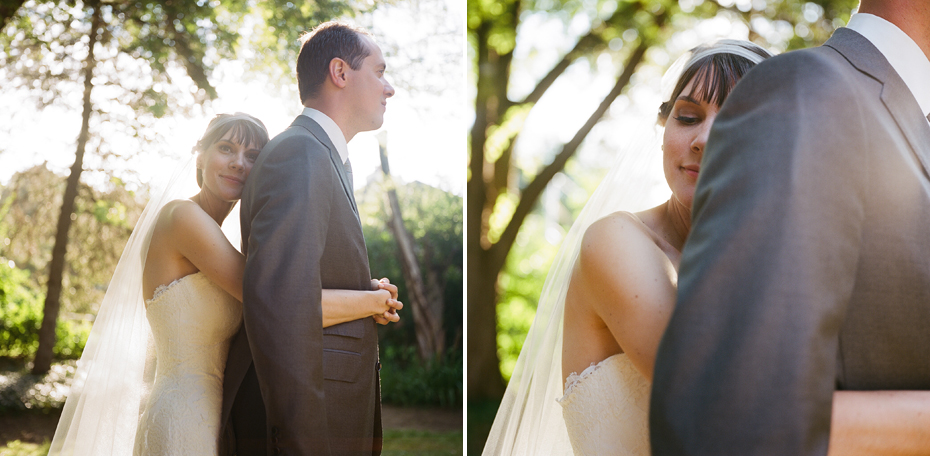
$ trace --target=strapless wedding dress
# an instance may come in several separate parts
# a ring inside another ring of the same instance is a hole
[[[181,278],[166,286],[160,286],[152,300],[147,301],[146,316],[151,327],[157,358],[155,380],[142,416],[136,438],[135,455],[216,455],[221,412],[223,375],[230,341],[238,329],[242,318],[241,304],[199,272]]]
[[[648,425],[648,411],[651,386],[647,379],[636,370],[626,354],[616,354],[586,369],[581,374],[573,373],[567,378],[564,396],[557,401],[562,405],[563,417],[574,454],[588,456],[601,455],[648,456],[650,452]]]

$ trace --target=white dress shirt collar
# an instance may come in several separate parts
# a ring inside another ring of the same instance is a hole
[[[341,160],[343,164],[348,160],[347,142],[343,133],[339,126],[328,116],[322,112],[313,108],[305,107],[301,115],[306,116],[315,121],[320,125],[331,141],[336,148]]]
[[[930,113],[930,86],[927,82],[930,71],[930,61],[913,39],[892,23],[880,17],[871,14],[857,13],[852,16],[847,26],[866,38],[881,52],[904,82],[916,99],[925,117]]]

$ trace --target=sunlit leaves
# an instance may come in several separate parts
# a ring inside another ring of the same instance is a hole
[[[404,224],[414,239],[415,253],[421,269],[427,276],[427,287],[433,286],[428,282],[435,279],[442,292],[441,302],[432,303],[442,307],[435,311],[442,316],[446,337],[446,346],[461,351],[463,299],[463,201],[461,197],[424,184],[415,182],[397,186],[398,197],[404,218]],[[387,277],[399,287],[401,301],[407,303],[407,288],[401,268],[397,244],[386,224],[382,184],[373,183],[357,191],[360,214],[373,278]],[[415,345],[414,323],[412,313],[405,309],[399,326],[379,331],[382,345]]]
[[[71,245],[66,256],[66,273],[63,280],[62,309],[67,312],[80,313],[94,313],[102,298],[124,246],[144,206],[145,198],[127,189],[117,178],[98,190],[82,184],[76,201],[71,232]],[[0,245],[0,256],[14,261],[17,267],[30,273],[30,284],[35,289],[44,289],[62,196],[65,178],[50,171],[44,166],[37,166],[17,173],[0,193],[0,208],[6,208],[0,221],[0,233],[4,240]]]
[[[346,15],[351,15],[371,7],[358,2],[342,0],[270,0],[256,3],[257,17],[245,22],[249,27],[252,57],[248,59],[253,68],[264,68],[273,72],[271,79],[292,78],[297,56],[300,46],[300,37],[317,25],[328,20]]]

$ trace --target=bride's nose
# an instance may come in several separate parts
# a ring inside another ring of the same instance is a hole
[[[700,132],[699,130],[691,143],[691,150],[696,153],[703,153],[711,127],[711,122],[704,122],[701,126]]]
[[[232,168],[240,170],[244,169],[244,163],[245,159],[243,155],[239,154],[237,154],[235,158],[231,161],[229,166]]]

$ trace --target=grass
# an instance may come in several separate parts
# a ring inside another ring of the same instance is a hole
[[[437,432],[418,430],[396,429],[385,429],[384,434],[383,456],[428,456],[451,455],[459,456],[463,455],[463,431]]]
[[[416,430],[384,430],[384,441],[383,456],[417,456],[462,455],[462,447],[463,435],[462,431],[444,432],[435,432]],[[0,456],[39,456],[46,455],[49,450],[49,441],[42,444],[26,443],[19,440],[13,440],[0,447]]]
[[[50,439],[58,419],[58,413],[64,401],[65,391],[61,389],[62,384],[67,383],[73,375],[74,361],[54,365],[52,373],[46,376],[32,376],[24,362],[0,358],[0,456],[46,456],[50,446]],[[384,429],[383,456],[463,456],[463,434],[462,430],[450,431],[433,431],[410,429]],[[29,431],[20,432],[15,429]]]
[[[4,443],[6,444],[0,447],[0,456],[40,456],[47,455],[49,451],[50,443],[47,441],[42,444],[28,443],[18,440],[15,440]]]

